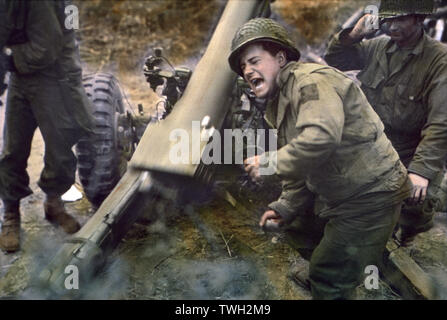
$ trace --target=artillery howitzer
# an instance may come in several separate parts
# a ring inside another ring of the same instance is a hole
[[[81,229],[61,247],[51,262],[38,276],[39,287],[45,288],[62,295],[69,294],[64,285],[66,275],[64,271],[67,266],[77,266],[81,282],[86,281],[104,264],[106,258],[140,215],[143,207],[153,202],[168,191],[169,197],[187,201],[209,187],[201,188],[212,183],[213,166],[207,166],[200,162],[172,163],[169,158],[172,143],[169,139],[169,133],[176,129],[184,129],[192,136],[192,121],[198,121],[201,126],[199,160],[214,130],[220,130],[229,111],[241,108],[240,93],[248,89],[237,86],[237,75],[232,72],[227,62],[231,40],[238,27],[250,19],[259,16],[268,16],[270,12],[270,0],[234,0],[228,2],[207,49],[193,73],[186,69],[161,70],[160,65],[166,61],[159,49],[154,50],[154,55],[147,58],[144,73],[152,89],[166,83],[164,92],[167,96],[163,121],[142,115],[140,106],[138,115],[124,105],[117,81],[112,75],[104,74],[89,75],[85,79],[85,87],[93,105],[93,113],[97,123],[94,136],[79,142],[77,146],[80,178],[87,196],[92,203],[99,205],[97,211]],[[238,116],[246,117],[248,111],[242,111]],[[125,170],[128,159],[129,170]]]

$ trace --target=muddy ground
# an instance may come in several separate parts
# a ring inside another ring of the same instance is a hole
[[[195,206],[191,211],[166,206],[158,211],[162,214],[145,213],[146,219],[136,223],[110,257],[104,270],[81,290],[85,299],[310,299],[310,293],[291,282],[287,276],[291,266],[306,267],[306,262],[277,235],[265,233],[256,226],[266,199],[259,200],[259,194],[247,193],[244,198],[237,198],[240,204],[236,209],[218,196],[206,205]],[[145,58],[154,46],[161,46],[174,65],[182,65],[193,68],[202,55],[223,7],[223,1],[194,0],[188,1],[116,1],[93,0],[79,2],[81,28],[78,33],[85,73],[103,71],[116,73],[132,107],[142,103],[146,112],[154,113],[154,103],[158,98],[149,88],[141,71]],[[62,231],[53,227],[43,217],[43,194],[36,184],[41,170],[44,145],[38,131],[34,139],[28,169],[34,194],[22,200],[22,251],[12,254],[0,253],[0,297],[11,299],[60,298],[56,296],[44,296],[42,292],[30,291],[29,286],[33,278],[48,262],[67,237]],[[311,50],[317,53],[323,52],[328,39],[358,7],[361,1],[335,0],[277,0],[273,6],[273,15],[288,26],[303,52]],[[431,231],[419,236],[415,244],[407,249],[409,254],[440,283],[445,283],[447,271],[447,215],[441,212],[436,218],[436,226]],[[358,299],[374,299],[393,300],[402,298],[382,280],[378,290],[367,290],[361,286],[358,290]],[[83,225],[95,211],[85,198],[79,201],[65,204],[69,210]],[[1,108],[0,125],[5,117]]]

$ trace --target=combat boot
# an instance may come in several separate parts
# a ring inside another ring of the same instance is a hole
[[[71,234],[77,232],[80,228],[80,224],[71,216],[67,213],[64,207],[64,204],[60,197],[50,197],[48,195],[44,203],[45,218],[52,223],[61,227],[66,233]]]
[[[1,231],[0,236],[0,249],[8,253],[15,252],[20,249],[20,213],[18,204],[10,205],[4,204],[4,213]]]
[[[411,245],[414,241],[417,235],[424,232],[429,231],[434,225],[433,221],[430,221],[430,222],[423,226],[417,229],[410,228],[406,228],[402,226],[401,226],[395,234],[395,239],[399,242],[401,246],[406,247]]]

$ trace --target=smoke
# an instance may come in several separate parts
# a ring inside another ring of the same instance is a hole
[[[0,295],[5,299],[30,300],[85,299],[91,300],[100,299],[122,299],[125,295],[127,291],[129,283],[128,277],[129,271],[128,264],[123,260],[118,257],[111,257],[108,261],[103,269],[97,274],[93,274],[79,283],[79,289],[66,290],[65,292],[55,292],[44,286],[37,281],[40,274],[50,263],[52,259],[64,243],[66,236],[62,231],[58,230],[50,234],[42,235],[43,234],[29,236],[26,240],[19,259],[10,267],[9,271],[2,280],[0,287]],[[84,275],[80,274],[80,278]]]
[[[109,259],[109,263],[105,267],[102,272],[95,276],[89,281],[87,286],[83,288],[79,288],[82,290],[82,299],[93,300],[109,300],[124,299],[126,296],[130,282],[128,275],[130,274],[130,267],[126,261],[118,257],[114,257],[113,259]]]
[[[187,300],[194,299],[204,300],[237,299],[266,299],[266,293],[265,289],[268,285],[262,277],[253,262],[241,260],[219,260],[215,261],[199,260],[182,260],[176,261],[174,260],[170,262],[170,267],[162,269],[154,275],[150,275],[145,283],[145,289],[144,297],[150,299],[183,299]]]
[[[436,297],[439,300],[447,300],[447,268],[439,266],[435,267],[427,268],[427,270],[432,280],[435,287]]]

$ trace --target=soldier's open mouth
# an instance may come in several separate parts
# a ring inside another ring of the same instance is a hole
[[[255,89],[259,89],[261,86],[262,88],[262,86],[264,82],[262,79],[258,78],[256,79],[251,80],[251,84],[253,85]]]

